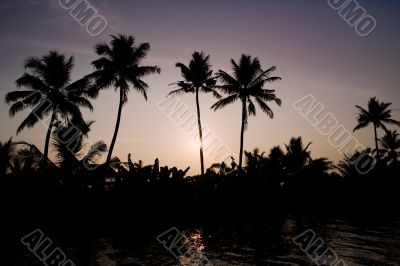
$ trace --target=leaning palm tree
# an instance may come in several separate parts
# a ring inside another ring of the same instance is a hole
[[[100,58],[92,62],[95,70],[92,74],[88,75],[89,78],[93,78],[96,84],[96,90],[105,89],[113,86],[115,90],[119,90],[119,104],[116,124],[115,129],[107,158],[106,165],[110,162],[115,143],[117,138],[122,112],[122,107],[128,102],[128,94],[131,88],[142,94],[147,101],[147,91],[148,85],[141,79],[144,77],[154,73],[160,73],[160,68],[156,66],[142,66],[141,63],[146,56],[150,49],[149,43],[142,43],[136,46],[134,37],[122,35],[115,36],[111,35],[112,39],[110,45],[105,43],[96,45],[95,49]]]
[[[386,124],[389,125],[395,125],[400,127],[400,121],[397,121],[391,118],[391,114],[392,110],[390,109],[391,103],[380,102],[375,96],[369,100],[367,110],[357,105],[356,104],[356,108],[360,111],[357,118],[357,125],[353,131],[355,131],[366,127],[372,123],[374,128],[375,142],[377,157],[378,161],[380,157],[379,154],[378,138],[377,129],[380,128],[387,130]]]
[[[218,77],[222,84],[223,85],[217,86],[221,91],[229,95],[215,103],[211,108],[215,111],[239,100],[242,102],[242,118],[240,143],[239,168],[242,167],[244,131],[246,130],[248,121],[248,116],[256,115],[256,108],[252,100],[253,97],[263,112],[267,113],[270,118],[273,118],[273,112],[266,102],[273,101],[280,106],[281,104],[281,100],[275,96],[275,90],[269,90],[263,88],[266,83],[270,83],[282,79],[279,77],[271,77],[270,74],[277,68],[274,66],[263,72],[258,58],[253,58],[250,56],[242,55],[238,65],[232,58],[231,60],[233,76],[221,70],[217,74]]]
[[[202,52],[200,53],[195,51],[192,55],[192,58],[188,66],[187,66],[182,63],[177,63],[176,67],[180,68],[182,76],[185,79],[172,84],[179,87],[179,89],[172,91],[167,95],[174,95],[186,93],[195,93],[196,97],[197,116],[200,144],[200,152],[201,174],[204,175],[203,143],[202,132],[201,117],[200,113],[199,92],[209,93],[211,92],[217,99],[222,98],[214,89],[216,81],[212,74],[211,66],[209,60],[210,56],[208,54],[207,56]]]
[[[400,140],[399,135],[396,130],[392,131],[388,130],[385,135],[379,141],[385,150],[387,154],[387,159],[391,162],[397,162],[400,154]]]
[[[74,65],[74,61],[73,57],[68,57],[55,51],[51,51],[48,55],[46,55],[41,58],[32,57],[27,60],[25,64],[25,68],[30,71],[23,74],[24,75],[15,81],[18,88],[25,87],[26,89],[22,91],[14,91],[7,94],[5,98],[6,103],[11,104],[9,113],[12,118],[16,113],[25,110],[29,110],[29,114],[17,129],[17,134],[22,131],[25,127],[31,128],[41,120],[49,118],[44,151],[44,161],[47,165],[50,138],[53,126],[62,119],[73,120],[76,126],[85,130],[81,112],[79,107],[85,107],[94,110],[88,99],[90,95],[89,86],[89,81],[85,78],[72,83],[70,81],[71,71]]]

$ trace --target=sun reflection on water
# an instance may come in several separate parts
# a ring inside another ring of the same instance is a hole
[[[189,251],[184,255],[185,256],[180,257],[180,265],[185,266],[191,266],[194,264],[198,263],[198,261],[202,259],[203,253],[205,246],[203,240],[203,233],[201,229],[196,229],[193,231],[189,231],[184,233],[186,237],[186,244]]]
[[[204,250],[205,246],[203,242],[202,235],[202,230],[198,229],[196,231],[189,235],[189,238],[194,245],[197,250],[198,251],[200,252]]]

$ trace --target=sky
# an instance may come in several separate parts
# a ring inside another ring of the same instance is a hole
[[[327,136],[322,134],[292,104],[311,94],[327,113],[331,113],[347,130],[352,131],[356,124],[356,105],[366,106],[369,98],[376,96],[383,101],[393,103],[393,109],[400,109],[400,97],[397,72],[400,68],[400,38],[398,27],[400,23],[400,3],[394,0],[375,1],[359,0],[360,5],[376,20],[376,28],[370,35],[362,37],[324,0],[295,1],[291,0],[168,0],[101,0],[88,2],[107,20],[107,27],[103,33],[96,37],[91,36],[56,0],[0,0],[0,53],[2,60],[0,67],[0,93],[3,100],[6,93],[17,89],[14,81],[24,73],[24,61],[31,56],[41,57],[51,50],[56,50],[75,58],[72,80],[76,80],[93,71],[91,62],[97,58],[93,48],[98,43],[110,41],[110,35],[119,33],[133,35],[138,43],[149,42],[152,48],[143,64],[160,66],[162,74],[146,77],[145,81],[149,84],[148,101],[134,91],[129,94],[129,103],[124,106],[120,128],[114,154],[124,161],[130,152],[134,161],[142,160],[146,164],[151,164],[158,157],[161,165],[176,166],[183,169],[190,165],[190,174],[199,174],[199,154],[195,131],[185,128],[184,119],[196,114],[195,96],[190,94],[166,102],[166,96],[174,87],[168,85],[181,79],[180,71],[175,66],[176,62],[188,63],[193,51],[203,51],[211,56],[211,63],[215,71],[220,69],[230,72],[230,58],[238,60],[243,53],[258,57],[264,69],[276,66],[275,76],[283,77],[281,81],[265,86],[270,89],[275,89],[278,97],[282,99],[282,106],[270,105],[274,112],[274,119],[270,118],[259,109],[256,117],[251,117],[245,136],[244,150],[258,149],[268,152],[274,146],[279,145],[283,148],[292,136],[302,136],[305,143],[311,142],[312,157],[327,157],[335,162],[343,158],[343,154],[330,144]],[[212,153],[214,143],[228,154],[237,155],[239,151],[241,112],[239,102],[215,113],[210,108],[216,100],[210,95],[201,95],[200,101],[203,126],[209,134],[209,149],[205,153],[206,166],[226,159]],[[112,88],[101,92],[98,98],[93,100],[94,112],[83,111],[86,120],[95,120],[88,142],[103,140],[109,144],[114,130],[118,104],[118,94]],[[11,119],[8,114],[8,105],[2,100],[0,106],[1,142],[8,139],[29,141],[43,150],[47,123],[43,122],[16,135],[16,129],[28,113],[23,111]],[[352,135],[363,145],[373,147],[373,129],[369,127]],[[177,103],[185,110],[182,117],[173,116],[171,103]],[[394,111],[393,117],[400,120],[400,112]]]

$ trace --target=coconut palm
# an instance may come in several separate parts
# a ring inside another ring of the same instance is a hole
[[[357,177],[362,176],[362,172],[357,168],[360,166],[366,169],[370,168],[371,170],[374,165],[373,157],[372,157],[370,148],[368,148],[361,151],[356,151],[351,155],[345,155],[345,158],[339,162],[336,168],[339,170],[340,174],[344,177]],[[359,165],[360,159],[364,159],[362,162],[363,166]],[[364,160],[367,159],[369,160]]]
[[[278,166],[282,166],[283,163],[284,153],[280,147],[279,145],[277,146],[276,146],[271,149],[269,154],[268,157],[269,162],[271,162],[275,167]]]
[[[107,157],[107,165],[110,161],[117,137],[122,113],[122,107],[128,102],[128,94],[131,88],[142,94],[147,101],[147,93],[148,85],[141,79],[144,77],[154,73],[160,73],[160,68],[156,66],[142,66],[141,63],[146,56],[150,49],[149,43],[142,43],[136,46],[134,37],[122,35],[115,36],[111,35],[112,39],[110,44],[105,43],[96,45],[95,49],[100,58],[92,62],[95,70],[92,74],[88,75],[88,78],[93,78],[96,84],[97,91],[108,88],[112,86],[115,90],[119,90],[119,104],[116,124],[112,140]]]
[[[301,137],[295,138],[294,137],[290,139],[289,144],[285,144],[286,150],[286,152],[284,160],[286,167],[287,171],[292,174],[298,173],[300,171],[307,165],[312,161],[311,155],[311,151],[309,151],[309,148],[311,144],[311,142],[310,142],[306,145],[303,144],[303,141]]]
[[[179,87],[179,89],[172,91],[167,95],[174,95],[186,93],[195,93],[196,97],[197,116],[200,144],[200,154],[201,174],[204,175],[203,143],[202,130],[200,109],[199,96],[200,92],[208,93],[212,93],[216,98],[222,98],[214,89],[216,81],[212,74],[211,66],[209,61],[210,57],[208,54],[207,56],[202,52],[196,52],[196,51],[192,54],[192,58],[188,66],[187,66],[182,63],[177,63],[176,67],[180,68],[182,76],[185,79],[172,84]]]
[[[5,175],[9,171],[11,166],[12,166],[11,163],[12,158],[15,152],[15,142],[14,144],[11,138],[7,141],[5,142],[1,142],[0,140],[0,175]]]
[[[275,90],[269,90],[263,88],[266,83],[270,83],[282,79],[279,77],[270,77],[271,73],[277,68],[274,66],[263,72],[258,58],[253,58],[247,55],[242,55],[238,65],[232,58],[231,60],[233,75],[231,75],[222,70],[217,73],[218,78],[223,85],[217,86],[221,91],[229,95],[215,103],[212,107],[214,111],[240,100],[242,105],[242,117],[240,143],[239,164],[239,168],[242,167],[244,132],[246,130],[248,121],[248,116],[252,116],[256,115],[256,108],[253,102],[253,98],[264,113],[265,112],[272,119],[274,114],[272,110],[267,104],[267,102],[273,101],[280,106],[281,104],[281,100],[275,96]]]
[[[16,113],[28,109],[30,113],[17,129],[17,134],[26,127],[30,128],[37,124],[42,119],[49,118],[44,151],[44,162],[47,163],[48,157],[49,145],[52,129],[56,122],[64,119],[74,121],[75,125],[85,130],[81,112],[79,107],[85,107],[94,110],[88,98],[90,96],[89,87],[89,81],[85,78],[72,83],[70,79],[71,72],[74,65],[74,61],[73,57],[68,57],[55,51],[51,51],[48,55],[46,55],[41,58],[31,57],[25,62],[25,68],[30,71],[25,73],[15,82],[18,88],[25,86],[26,90],[20,91],[14,91],[7,94],[5,98],[6,103],[11,104],[9,114],[12,118]]]
[[[260,150],[257,148],[256,147],[253,151],[253,152],[244,151],[245,159],[245,168],[247,171],[247,173],[253,173],[257,171],[261,171],[267,159],[265,156],[265,152],[261,152],[260,154]]]
[[[384,149],[386,150],[387,155],[387,159],[391,162],[397,162],[400,154],[400,140],[399,135],[396,130],[392,131],[387,129],[386,133],[379,141]]]
[[[374,129],[376,151],[377,153],[377,159],[379,160],[380,156],[379,153],[378,138],[377,129],[380,128],[387,130],[386,125],[391,125],[400,126],[400,121],[395,120],[391,118],[391,114],[392,110],[390,109],[391,103],[380,102],[375,96],[369,100],[367,110],[357,105],[356,104],[356,108],[360,111],[357,118],[357,125],[353,131],[355,131],[366,127],[371,124],[373,125]]]
[[[53,132],[54,144],[59,167],[65,171],[74,174],[83,169],[85,165],[94,164],[98,162],[103,153],[107,152],[107,145],[103,141],[99,141],[92,144],[89,149],[85,149],[88,143],[87,139],[88,135],[87,132],[77,131],[73,124],[70,123],[66,125],[61,125]],[[94,121],[86,122],[87,128],[90,128]],[[70,138],[71,131],[75,137]]]
[[[322,174],[326,174],[331,170],[335,168],[333,162],[324,157],[321,158],[313,159],[306,165],[305,170],[307,172],[312,176],[317,176]]]
[[[13,171],[18,172],[27,176],[31,175],[34,172],[39,170],[44,157],[43,153],[34,145],[26,142],[15,142],[16,147],[17,146],[15,154],[13,160]],[[52,169],[55,169],[56,166],[49,162]]]

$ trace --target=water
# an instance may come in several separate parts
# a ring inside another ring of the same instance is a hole
[[[209,261],[216,266],[231,265],[317,265],[293,242],[293,238],[310,228],[330,246],[347,265],[400,265],[400,218],[388,218],[372,217],[368,219],[326,218],[287,216],[259,223],[201,226],[180,228],[197,252],[204,254]],[[156,233],[152,232],[145,236],[135,237],[102,238],[84,241],[63,241],[62,248],[71,259],[78,265],[194,265],[184,257],[176,258],[157,241],[156,236],[163,231]],[[24,254],[17,265],[34,265],[31,261],[37,259],[29,254]]]

